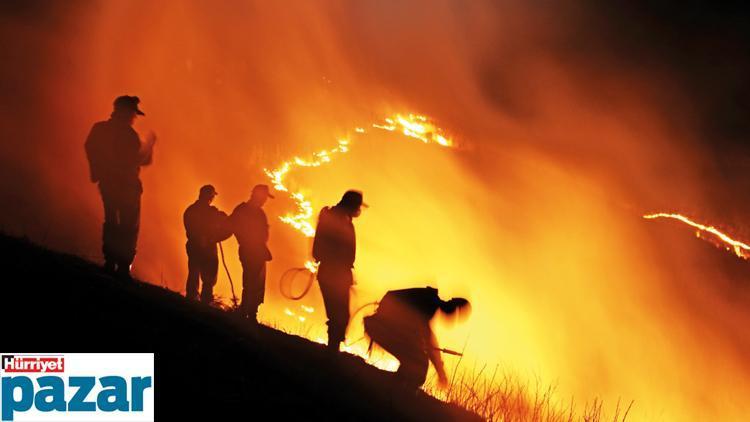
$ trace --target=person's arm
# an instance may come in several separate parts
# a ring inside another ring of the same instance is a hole
[[[98,182],[100,178],[98,172],[99,162],[101,151],[99,130],[97,125],[93,125],[85,142],[85,149],[89,165],[90,175],[90,181],[94,183]]]
[[[354,268],[354,263],[356,259],[356,233],[352,224],[351,243],[351,268]]]
[[[214,210],[216,225],[216,241],[220,242],[227,239],[232,236],[233,233],[230,224],[229,216],[225,213],[221,211],[214,207],[212,207],[215,211]]]
[[[319,214],[314,237],[313,242],[312,251],[313,259],[317,262],[322,261],[325,253],[323,249],[325,248],[324,241],[325,232],[327,228],[325,224],[326,217],[326,208],[323,208]]]
[[[140,165],[144,166],[152,164],[153,160],[153,152],[154,146],[156,142],[156,136],[154,132],[149,132],[144,143],[140,143],[140,139],[139,138],[140,148],[139,152],[140,158]]]
[[[239,215],[240,205],[238,205],[227,218],[227,227],[236,237],[239,230],[240,222],[239,223],[240,218]]]
[[[270,229],[267,217],[264,211],[263,216],[263,225],[264,223],[263,230],[263,237],[264,243],[268,243],[270,236]]]
[[[340,263],[347,264],[349,268],[354,268],[355,257],[356,255],[356,238],[354,226],[350,221],[343,221],[339,220],[336,229],[336,243],[338,250]]]
[[[192,209],[189,207],[184,211],[183,216],[183,223],[185,230],[186,236],[189,240],[189,235],[193,234],[192,233],[192,223],[190,215],[190,211]]]

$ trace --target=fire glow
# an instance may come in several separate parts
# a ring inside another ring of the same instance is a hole
[[[351,140],[347,138],[339,138],[337,146],[331,149],[318,151],[307,158],[296,156],[284,162],[273,170],[263,169],[275,190],[286,193],[295,202],[297,209],[295,214],[289,214],[279,217],[281,221],[289,225],[309,239],[315,235],[314,222],[314,208],[311,201],[300,190],[292,191],[284,181],[293,168],[300,168],[317,167],[331,162],[334,156],[345,154],[349,151]],[[398,132],[409,138],[415,139],[427,144],[436,144],[442,147],[450,148],[455,146],[454,141],[444,136],[444,131],[438,127],[425,116],[412,114],[404,115],[397,115],[384,119],[384,123],[377,123],[370,125],[374,128],[390,132]],[[384,356],[379,359],[371,359],[369,348],[360,344],[364,338],[343,346],[344,351],[364,357],[368,362],[383,370],[394,371],[398,368],[398,362],[390,356]],[[306,316],[300,315],[286,307],[283,314],[302,323],[308,320]],[[317,272],[317,263],[307,259],[303,267],[313,274]],[[314,313],[314,308],[302,305],[300,309],[309,314]],[[366,130],[358,126],[354,131],[359,134],[365,134]],[[315,342],[325,343],[324,339],[316,337]]]
[[[750,246],[745,243],[734,239],[712,226],[703,225],[692,220],[687,217],[680,214],[662,213],[644,215],[643,218],[647,219],[668,218],[674,219],[682,222],[697,229],[695,234],[701,239],[701,233],[710,233],[720,240],[725,246],[727,250],[733,250],[736,255],[743,259],[748,259],[750,256]]]
[[[316,152],[306,159],[296,156],[272,170],[264,169],[264,173],[268,176],[275,190],[282,192],[286,192],[296,205],[298,211],[280,217],[281,221],[291,226],[306,237],[311,238],[315,236],[314,221],[314,206],[301,190],[291,191],[285,183],[285,179],[294,167],[318,167],[332,161],[332,157],[349,152],[350,138],[339,138],[337,147]],[[407,137],[419,140],[427,144],[433,143],[448,148],[456,146],[454,141],[443,135],[444,131],[438,127],[425,116],[413,114],[403,115],[397,113],[394,117],[384,118],[384,123],[377,123],[370,125],[374,128],[391,132],[399,132]],[[306,261],[304,265],[311,273],[317,273],[317,264],[311,261]],[[365,128],[357,127],[354,132],[361,134],[366,134]]]
[[[687,203],[697,207],[730,205],[711,203],[704,186],[725,187],[706,175],[700,132],[687,128],[696,120],[694,104],[681,97],[672,101],[673,85],[663,86],[670,70],[661,68],[654,79],[641,59],[633,66],[612,58],[616,52],[603,38],[579,52],[569,50],[607,25],[582,25],[587,8],[519,2],[467,2],[458,14],[455,1],[359,2],[258,2],[250,6],[232,2],[132,2],[76,2],[76,7],[48,4],[60,14],[31,21],[27,13],[18,13],[19,24],[7,26],[7,34],[31,36],[32,47],[12,44],[20,59],[13,63],[36,70],[18,75],[43,109],[13,106],[8,118],[9,139],[29,137],[30,142],[4,142],[7,170],[36,178],[7,178],[5,188],[18,189],[2,228],[27,227],[30,237],[45,238],[47,246],[99,258],[101,200],[87,176],[81,138],[95,120],[108,116],[113,95],[139,94],[148,117],[135,121],[139,134],[154,129],[160,137],[154,164],[142,171],[144,194],[135,274],[176,291],[183,289],[188,268],[181,214],[205,182],[218,186],[217,208],[230,212],[255,183],[275,184],[261,171],[266,167],[287,191],[268,203],[273,258],[268,267],[266,302],[261,306],[260,321],[311,339],[325,341],[325,312],[316,287],[299,303],[282,298],[277,284],[284,271],[306,261],[315,225],[305,234],[277,218],[300,212],[293,191],[309,202],[313,225],[320,207],[350,187],[362,188],[374,206],[355,224],[362,249],[357,258],[357,304],[380,299],[385,291],[425,283],[437,283],[442,295],[470,297],[475,311],[463,325],[435,327],[440,344],[459,350],[471,334],[461,368],[504,367],[523,384],[556,385],[561,403],[572,397],[581,404],[599,396],[607,409],[619,399],[636,399],[632,420],[744,420],[749,412],[747,316],[745,302],[708,279],[729,280],[713,263],[713,258],[735,258],[723,251],[700,260],[701,248],[664,245],[650,242],[654,221],[641,219],[646,213],[682,211],[641,208],[658,199],[667,204]],[[471,142],[471,151],[449,151],[405,134],[394,114],[409,122],[409,111],[424,111],[460,144]],[[235,289],[242,270],[233,237],[224,246]],[[750,239],[713,220],[691,217],[750,244]],[[223,270],[215,293],[231,298],[230,285]],[[149,27],[122,43],[122,34],[131,34],[134,21]],[[697,229],[663,219],[691,236]],[[348,342],[361,336],[359,314]],[[704,240],[719,244],[714,234],[700,232]],[[347,151],[330,153],[345,138]],[[306,279],[300,271],[295,287]]]
[[[375,352],[370,349],[368,339],[363,336],[350,341],[342,345],[341,350],[354,355],[362,357],[368,363],[382,370],[393,372],[397,370],[400,362],[385,352],[377,348]],[[299,326],[309,339],[319,344],[327,344],[327,339],[322,335],[311,335],[310,326],[311,322],[305,314],[311,315],[315,312],[315,308],[301,304],[296,312],[288,307],[284,308],[283,313],[292,324]]]

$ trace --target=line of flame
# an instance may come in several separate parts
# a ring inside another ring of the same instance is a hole
[[[297,205],[297,214],[288,214],[280,217],[281,221],[293,227],[307,237],[313,237],[315,232],[312,222],[313,216],[313,208],[311,203],[301,191],[291,192],[284,182],[285,177],[289,174],[290,170],[295,167],[318,167],[326,163],[331,162],[332,156],[348,152],[349,148],[349,139],[343,138],[338,140],[338,144],[335,148],[328,150],[323,150],[312,154],[311,158],[305,159],[297,156],[289,160],[284,162],[274,170],[264,169],[265,174],[269,177],[274,189],[280,192],[287,192]]]
[[[653,214],[644,215],[643,218],[648,219],[665,218],[669,218],[677,220],[689,225],[697,229],[697,233],[700,238],[700,232],[704,232],[712,234],[717,237],[727,245],[727,249],[733,250],[736,255],[741,258],[746,259],[750,258],[750,246],[740,241],[734,239],[712,226],[707,226],[696,222],[681,214],[665,213],[657,213]]]
[[[318,167],[332,161],[334,156],[344,154],[349,151],[351,140],[347,138],[340,138],[336,147],[316,152],[307,158],[296,156],[282,163],[275,170],[263,169],[274,189],[280,192],[286,192],[295,203],[297,208],[296,213],[290,213],[280,217],[281,221],[291,226],[308,238],[313,237],[315,233],[314,222],[314,206],[301,190],[291,191],[284,181],[293,168]],[[446,137],[441,133],[445,132],[424,116],[412,114],[405,115],[397,114],[395,116],[384,119],[384,123],[376,123],[371,125],[373,128],[393,132],[399,132],[407,137],[419,140],[427,144],[433,143],[443,147],[454,147],[455,144],[452,139]],[[317,271],[317,265],[311,261],[307,261],[304,266],[313,273]],[[358,127],[353,130],[361,134],[366,133],[364,128]]]

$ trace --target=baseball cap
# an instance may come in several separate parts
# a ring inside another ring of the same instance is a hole
[[[129,96],[125,95],[116,98],[114,102],[114,109],[123,109],[133,111],[139,115],[145,115],[145,113],[137,107],[140,101],[140,99],[136,96]]]

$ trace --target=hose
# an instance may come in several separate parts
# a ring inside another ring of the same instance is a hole
[[[283,273],[279,281],[280,291],[285,298],[292,300],[300,300],[308,293],[312,286],[315,278],[315,274],[305,267],[295,267],[289,269]],[[298,295],[293,295],[292,290],[293,284],[298,275],[307,273],[307,282],[302,292]]]
[[[347,333],[352,326],[352,322],[358,314],[363,310],[370,306],[376,306],[380,304],[377,300],[373,302],[365,303],[356,309],[350,316],[349,322],[347,326]],[[345,343],[345,345],[349,347],[358,342],[367,338],[364,334],[363,336],[354,341],[350,343]],[[368,348],[368,354],[371,347],[371,342]]]
[[[220,254],[223,266],[227,275],[230,284],[232,295],[232,300],[235,310],[238,306],[238,301],[235,292],[231,275],[226,264],[222,243],[218,242],[219,246]]]
[[[379,305],[379,301],[374,301],[362,305],[356,309],[352,314],[351,312],[350,321],[354,320],[355,316],[360,312],[366,308],[370,306],[375,306]]]

